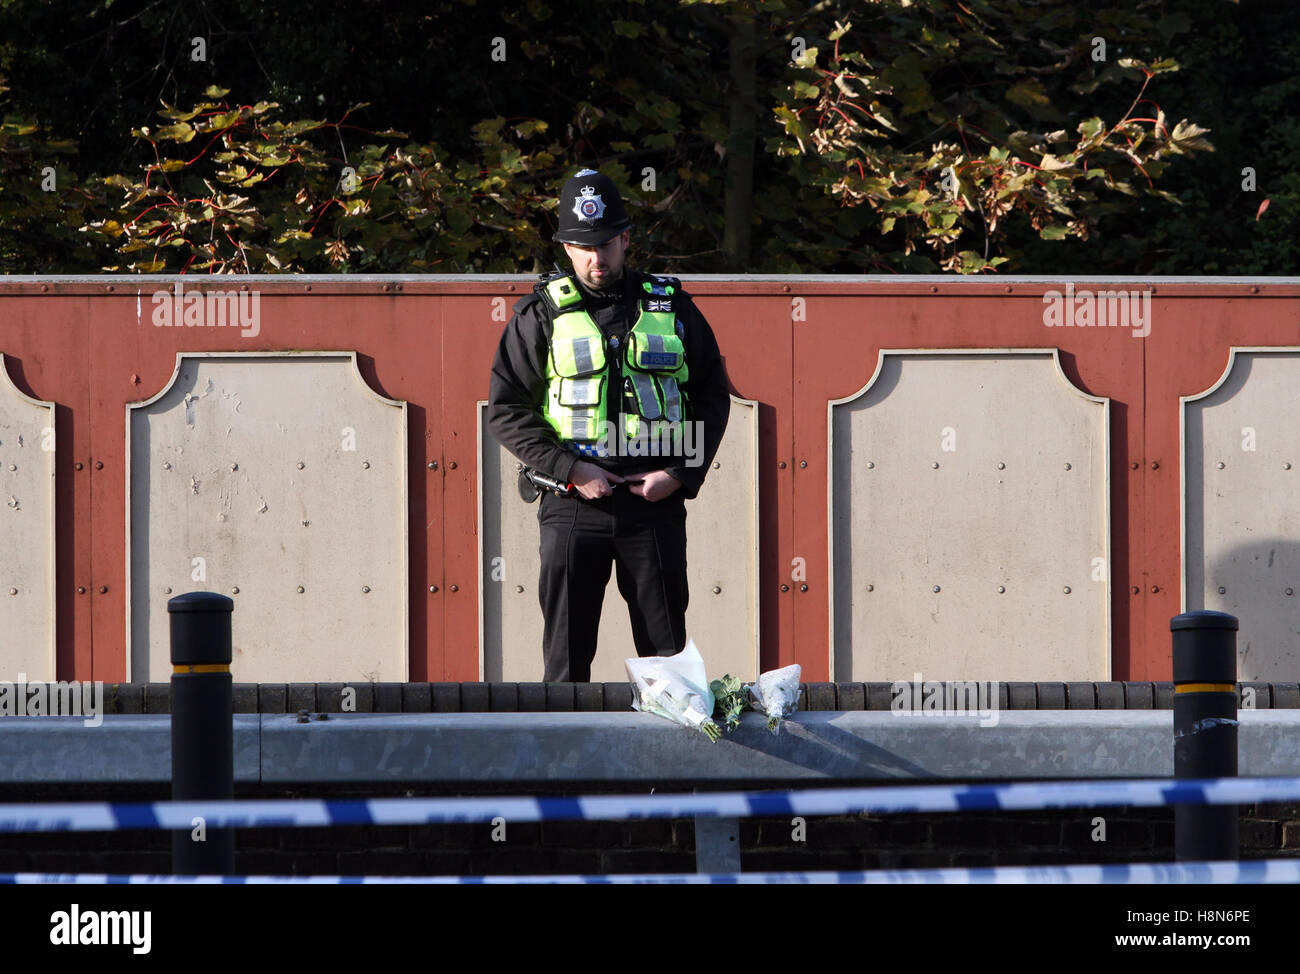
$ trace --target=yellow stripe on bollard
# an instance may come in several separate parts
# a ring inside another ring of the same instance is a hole
[[[1192,693],[1219,693],[1223,692],[1232,693],[1236,692],[1235,684],[1225,683],[1189,683],[1175,686],[1175,694]]]
[[[173,665],[173,674],[192,673],[228,673],[230,669],[230,664],[198,664],[194,665]]]

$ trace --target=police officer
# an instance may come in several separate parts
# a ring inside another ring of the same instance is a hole
[[[712,330],[676,279],[640,273],[624,265],[631,223],[613,181],[599,172],[584,168],[562,186],[556,241],[563,244],[573,272],[546,275],[515,307],[499,344],[491,374],[488,427],[499,443],[536,472],[574,486],[570,497],[543,490],[538,515],[541,539],[540,601],[544,619],[544,681],[588,681],[596,649],[599,618],[612,566],[628,608],[637,655],[672,655],[684,649],[687,604],[685,502],[698,494],[723,435],[729,414],[728,378]]]

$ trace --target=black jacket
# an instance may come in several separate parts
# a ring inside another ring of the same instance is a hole
[[[679,492],[686,500],[697,496],[726,429],[730,406],[728,382],[722,358],[710,326],[686,293],[678,288],[673,296],[676,315],[683,325],[689,378],[682,386],[690,404],[689,420],[702,423],[702,445],[696,437],[696,457],[583,457],[562,442],[542,414],[546,395],[546,369],[551,333],[550,315],[544,300],[535,292],[517,302],[499,344],[491,372],[488,429],[498,442],[526,465],[566,483],[574,465],[580,458],[623,476],[663,468],[683,484]],[[626,347],[626,335],[640,313],[638,299],[647,275],[625,268],[621,296],[589,291],[579,283],[585,307],[600,330],[608,348],[609,336],[618,335],[620,350]],[[608,390],[607,415],[613,421],[621,408],[617,388]]]

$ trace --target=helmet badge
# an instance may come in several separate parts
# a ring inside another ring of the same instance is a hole
[[[581,195],[576,198],[574,202],[573,211],[580,221],[593,223],[602,218],[605,210],[605,205],[600,195],[596,194],[593,186],[583,186],[580,190]]]

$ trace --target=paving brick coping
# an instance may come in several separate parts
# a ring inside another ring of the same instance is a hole
[[[632,692],[629,683],[540,683],[490,682],[344,683],[234,684],[235,713],[357,712],[378,713],[573,712],[622,712],[631,710]],[[999,710],[1136,710],[1173,709],[1173,682],[988,682],[980,684],[986,694],[996,688]],[[802,683],[800,711],[884,711],[893,709],[895,683],[883,682]],[[170,686],[166,683],[105,684],[104,706],[106,714],[169,713]],[[1247,682],[1237,684],[1238,706],[1244,709],[1300,709],[1300,683]],[[935,685],[915,686],[912,699],[923,700]]]

